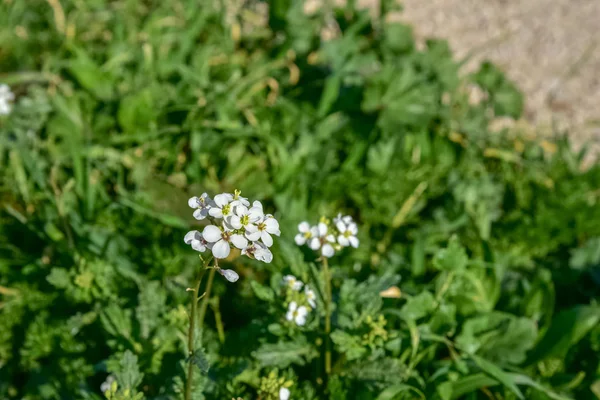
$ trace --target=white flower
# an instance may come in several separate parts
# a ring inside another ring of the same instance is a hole
[[[290,275],[286,275],[283,279],[285,283],[291,287],[294,291],[300,291],[303,285],[304,284],[295,277],[296,276]]]
[[[12,108],[10,102],[14,100],[14,95],[7,84],[0,84],[0,115],[6,115],[10,114]]]
[[[105,381],[100,385],[100,389],[102,393],[106,393],[105,392],[110,390],[111,388],[112,383],[115,381],[115,377],[112,375],[108,375]]]
[[[195,196],[189,199],[188,202],[189,207],[196,209],[193,214],[194,218],[201,220],[205,219],[208,214],[210,209],[214,204],[213,200],[209,197],[207,193],[203,193],[199,198]]]
[[[317,226],[311,228],[311,232],[313,237],[309,243],[309,247],[314,250],[318,250],[321,249],[321,253],[323,256],[328,258],[333,256],[335,252],[332,243],[335,243],[335,236],[328,233],[328,228],[326,224],[321,221]]]
[[[338,243],[342,246],[346,247],[350,245],[355,248],[357,248],[359,244],[359,240],[356,236],[358,232],[357,224],[352,221],[351,216],[347,223],[343,220],[339,220],[336,222],[336,226],[340,234],[337,236]]]
[[[279,400],[289,400],[290,394],[290,390],[287,388],[282,387],[279,391]]]
[[[266,263],[270,263],[273,259],[273,255],[271,251],[262,243],[257,241],[252,243],[251,245],[242,250],[242,254]]]
[[[202,236],[208,243],[212,243],[212,253],[215,258],[221,258],[219,259],[227,258],[230,252],[230,242],[239,249],[245,249],[248,245],[248,240],[243,235],[234,233],[230,231],[220,229],[214,225],[207,225],[203,231]]]
[[[278,221],[273,217],[267,214],[262,220],[258,221],[256,225],[249,225],[246,229],[246,236],[249,240],[254,241],[262,240],[263,243],[268,247],[272,246],[273,242],[271,235],[280,236],[280,231]]]
[[[292,301],[289,306],[286,316],[287,321],[293,321],[299,326],[303,326],[306,322],[306,318],[308,313],[308,309],[304,306],[299,307],[295,301]]]
[[[240,191],[236,189],[234,192],[232,203],[232,207],[240,204],[245,206],[248,207],[250,206],[250,203],[246,197],[242,197],[241,195],[241,191]]]
[[[255,228],[254,225],[263,217],[262,208],[258,209],[255,207],[249,208],[242,204],[237,204],[239,205],[234,206],[232,215],[226,218],[226,223],[234,229],[239,229],[243,228],[246,230]]]
[[[222,269],[218,269],[218,272],[225,277],[228,281],[233,283],[237,281],[239,279],[239,275],[233,270],[229,269],[224,270]]]
[[[300,246],[304,245],[307,241],[309,239],[312,237],[311,228],[308,222],[304,221],[298,225],[298,229],[299,233],[295,236],[295,240],[296,244]]]
[[[316,296],[313,290],[309,288],[308,284],[306,287],[305,285],[305,293],[307,300],[309,304],[313,309],[316,308]]]
[[[199,231],[195,230],[194,231],[190,231],[186,234],[184,238],[184,242],[189,245],[195,250],[200,252],[204,252],[208,248],[212,248],[212,244],[207,242]]]
[[[216,195],[213,200],[215,204],[210,208],[209,213],[212,217],[217,218],[223,218],[231,215],[232,211],[232,205],[230,204],[233,200],[233,195],[229,193],[221,193],[223,194]]]

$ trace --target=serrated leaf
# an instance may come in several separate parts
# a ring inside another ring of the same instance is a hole
[[[190,362],[200,369],[200,371],[206,374],[209,371],[210,365],[206,356],[202,350],[198,349],[193,352],[193,353],[188,359],[187,361]]]
[[[318,354],[313,345],[307,342],[306,338],[302,337],[295,341],[283,341],[271,344],[267,343],[260,346],[253,354],[254,358],[264,367],[271,367],[286,368],[290,365],[294,364],[302,366],[312,359]]]

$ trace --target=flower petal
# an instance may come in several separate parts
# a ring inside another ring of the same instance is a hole
[[[305,236],[301,233],[300,233],[296,235],[294,239],[297,245],[300,246],[304,245],[305,244],[307,240]]]
[[[324,245],[323,246],[321,250],[323,256],[329,258],[333,256],[335,252],[333,247],[329,244],[328,243]]]
[[[261,239],[264,244],[268,247],[272,246],[273,244],[273,240],[271,236],[268,232],[264,231],[262,231],[261,235]]]
[[[354,236],[352,236],[349,238],[350,244],[353,246],[351,247],[357,248],[359,245],[359,239]]]
[[[241,229],[242,227],[242,225],[240,217],[236,215],[231,215],[226,218],[227,222],[232,228],[237,229]]]
[[[207,217],[208,211],[208,210],[204,208],[205,209],[196,209],[193,213],[193,217],[198,220],[202,220]]]
[[[279,400],[289,400],[290,394],[290,390],[287,388],[282,387],[279,391]]]
[[[261,236],[261,231],[255,230],[257,231],[252,232],[247,229],[245,233],[246,238],[249,240],[254,242],[260,240]]]
[[[233,197],[231,194],[227,193],[224,193],[217,195],[214,197],[214,201],[218,207],[222,207],[228,204],[232,201]]]
[[[356,223],[352,223],[348,226],[348,230],[354,235],[356,235],[358,232],[357,224]]]
[[[204,242],[200,240],[193,240],[191,243],[191,247],[195,250],[200,252],[204,252],[206,249],[206,247],[205,242]]]
[[[228,242],[222,239],[218,241],[217,241],[213,247],[212,250],[213,256],[216,258],[223,259],[227,257],[230,253],[230,247]]]
[[[204,228],[202,235],[205,240],[212,243],[216,242],[221,239],[221,235],[222,233],[220,229],[216,226],[214,225],[209,225]]]
[[[336,226],[338,230],[340,233],[344,233],[347,229],[347,228],[346,224],[341,221],[337,221]]]
[[[289,309],[291,311],[296,311],[296,310],[298,307],[296,302],[295,301],[291,301],[293,302],[290,302],[288,310]]]
[[[195,197],[191,197],[188,201],[188,206],[191,208],[196,208],[200,207],[200,203],[198,197],[194,196]]]
[[[309,247],[313,250],[318,250],[321,246],[320,240],[317,238],[313,238],[309,243]]]
[[[279,223],[278,222],[275,218],[268,218],[265,222],[266,227],[266,231],[270,233],[271,234],[278,236],[280,235]]]
[[[239,204],[235,207],[234,212],[237,216],[241,217],[247,214],[249,210],[248,209],[247,207],[242,204]]]
[[[196,230],[194,230],[186,233],[186,234],[184,237],[184,242],[187,244],[191,244],[191,243],[194,239],[199,240],[201,237],[200,232]]]
[[[302,233],[305,233],[309,231],[310,230],[310,226],[308,222],[304,221],[298,225],[298,231]]]
[[[327,234],[327,225],[324,223],[322,222],[318,224],[318,230],[319,236],[323,237],[324,236]]]
[[[272,253],[269,249],[265,248],[258,248],[255,250],[254,257],[258,260],[267,263],[271,262],[273,258],[273,254]]]
[[[214,207],[209,210],[209,213],[212,217],[217,218],[222,218],[223,216],[222,209],[220,208]]]
[[[342,235],[339,235],[337,239],[338,242],[341,246],[346,247],[350,245],[349,239]]]
[[[243,235],[239,234],[235,234],[230,237],[230,242],[234,244],[233,245],[239,249],[243,249],[247,247],[248,245],[248,241]]]

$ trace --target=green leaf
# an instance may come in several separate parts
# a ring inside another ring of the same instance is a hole
[[[140,372],[138,364],[138,357],[129,350],[126,350],[123,354],[119,364],[118,370],[110,371],[114,373],[121,389],[128,389],[132,390],[136,389],[139,384],[141,384],[144,374]]]
[[[524,399],[523,395],[514,382],[513,377],[505,372],[499,367],[481,357],[474,355],[469,356],[474,360],[477,365],[485,372],[491,376],[496,379],[509,389],[520,399]]]
[[[144,284],[138,296],[138,306],[136,309],[136,314],[139,324],[140,324],[141,336],[146,339],[150,336],[151,332],[162,322],[161,317],[162,313],[166,310],[166,293],[159,281],[151,281]]]
[[[464,351],[470,354],[477,354],[495,362],[517,364],[525,360],[527,351],[533,347],[537,333],[536,323],[527,318],[519,318],[507,313],[495,311],[490,313],[469,319],[463,325],[461,332],[456,339],[456,344]]]
[[[571,309],[563,311],[554,317],[550,326],[542,338],[531,351],[528,355],[526,365],[530,365],[550,357],[561,357],[565,356],[569,349],[582,339],[587,333],[599,323],[600,319],[600,307],[594,306],[578,306]]]
[[[338,349],[339,352],[344,353],[349,361],[357,359],[361,357],[367,353],[367,348],[362,345],[360,337],[354,336],[340,330],[337,330],[331,333],[331,338],[334,343]]]
[[[154,122],[156,113],[152,92],[150,88],[147,88],[137,93],[131,94],[123,98],[120,103],[117,115],[117,118],[119,123],[125,132],[130,132],[134,133],[138,131],[147,131],[151,123]]]
[[[251,281],[250,283],[253,290],[253,291],[257,297],[261,300],[269,302],[273,301],[275,297],[275,294],[272,289],[266,286],[264,286],[255,281]]]
[[[468,261],[468,257],[465,249],[459,242],[456,236],[453,236],[450,240],[448,247],[437,252],[433,260],[433,265],[440,270],[461,270],[465,268]]]
[[[424,291],[411,298],[409,298],[406,304],[400,310],[402,314],[406,319],[417,320],[431,314],[434,310],[437,305],[437,303],[434,297],[429,291]]]
[[[412,386],[405,384],[397,384],[387,388],[382,392],[379,395],[375,400],[391,400],[396,399],[399,394],[407,392],[413,392],[418,395],[422,399],[426,399],[425,395],[418,389]]]
[[[460,399],[467,394],[473,393],[482,388],[495,386],[501,384],[498,380],[483,373],[477,373],[459,379],[459,380],[452,382],[452,393],[450,400]],[[542,385],[536,382],[529,377],[521,374],[507,373],[515,384],[520,385],[529,386],[543,393],[551,399],[554,400],[572,400],[572,398],[558,394],[546,388]]]
[[[76,59],[70,61],[68,65],[69,70],[83,87],[88,90],[98,98],[106,101],[111,99],[113,95],[112,81],[108,73],[104,72],[101,68],[82,51],[78,50]]]
[[[253,354],[254,358],[264,367],[270,367],[287,368],[290,364],[304,365],[318,355],[313,345],[307,342],[306,338],[302,337],[295,341],[282,341],[274,344],[266,343],[261,345]]]
[[[329,111],[337,99],[338,97],[341,84],[341,76],[337,75],[333,75],[327,79],[325,85],[321,98],[318,109],[318,115],[323,118]]]
[[[200,371],[206,374],[209,371],[210,365],[206,356],[202,350],[198,349],[193,352],[193,354],[188,358],[188,362],[190,362],[200,369]]]

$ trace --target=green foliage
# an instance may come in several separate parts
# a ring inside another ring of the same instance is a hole
[[[549,142],[512,131],[492,133],[489,125],[499,117],[521,117],[523,96],[498,68],[487,62],[476,73],[464,77],[446,42],[431,39],[419,50],[410,27],[386,18],[395,1],[382,1],[377,19],[349,4],[305,14],[300,1],[246,2],[101,0],[51,2],[38,0],[0,2],[0,79],[17,94],[12,114],[0,117],[0,238],[0,292],[0,399],[176,399],[182,397],[187,362],[194,362],[194,398],[277,398],[279,387],[289,388],[292,399],[577,399],[600,398],[600,344],[599,311],[600,165],[580,169],[585,154],[573,152],[565,138]],[[190,196],[236,189],[274,209],[283,234],[273,248],[274,262],[268,266],[234,254],[222,263],[241,274],[235,285],[216,278],[205,321],[191,358],[187,351],[189,287],[200,267],[198,257],[182,240],[186,230],[202,228],[185,203]],[[294,245],[295,226],[301,221],[339,212],[351,214],[359,224],[360,248],[347,250],[329,261],[333,279],[332,332],[328,339],[323,330],[325,281],[313,254]],[[292,273],[316,291],[316,307],[303,327],[287,322],[282,277]],[[323,355],[328,343],[333,351],[332,375],[325,377]],[[467,89],[476,85],[484,95],[480,102],[470,102]],[[116,378],[105,394],[99,388],[108,376]]]

